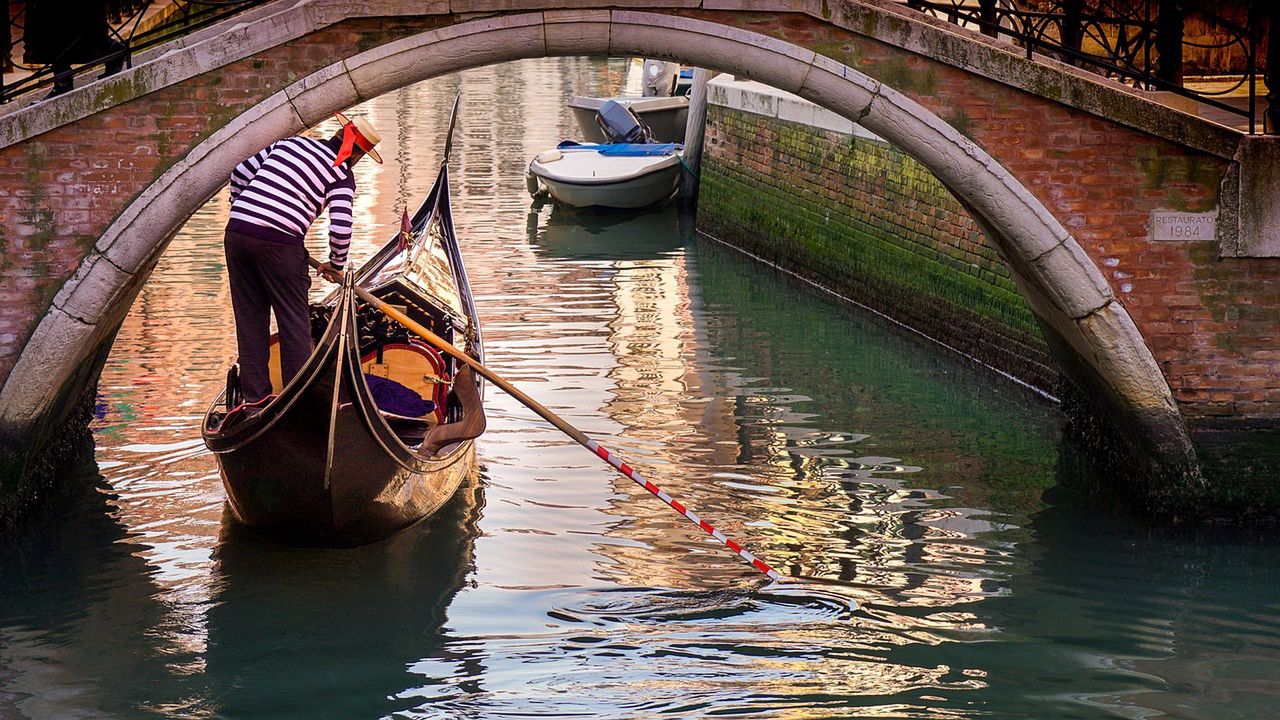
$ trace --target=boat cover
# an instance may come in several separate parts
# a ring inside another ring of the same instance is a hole
[[[636,157],[645,156],[665,156],[680,152],[684,147],[679,143],[619,143],[607,144],[585,143],[570,140],[566,140],[557,145],[558,150],[578,148],[594,150],[602,155],[623,157],[628,156]]]
[[[607,144],[598,146],[598,151],[601,155],[612,156],[662,156],[674,154],[680,150],[681,146],[675,143],[647,143],[645,144]]]

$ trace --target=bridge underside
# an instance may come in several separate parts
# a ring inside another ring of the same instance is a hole
[[[1198,392],[1192,361],[1240,362],[1239,348],[1185,346],[1186,328],[1169,327],[1169,296],[1192,293],[1198,272],[1219,262],[1214,249],[1201,245],[1155,245],[1144,238],[1148,213],[1171,202],[1191,211],[1216,209],[1231,166],[1221,137],[1199,150],[1088,114],[1081,110],[901,47],[955,41],[954,34],[867,3],[842,2],[832,19],[805,12],[774,14],[670,8],[655,12],[600,9],[500,13],[483,17],[427,12],[415,2],[380,2],[363,17],[349,18],[351,2],[283,2],[251,24],[216,35],[58,100],[64,117],[85,116],[0,150],[0,201],[17,222],[5,230],[11,251],[2,272],[23,282],[0,319],[9,335],[0,337],[0,426],[13,469],[30,465],[32,438],[45,439],[67,423],[76,400],[96,381],[96,365],[166,243],[191,214],[222,187],[235,163],[276,139],[295,134],[358,102],[428,78],[477,66],[546,55],[649,56],[730,72],[795,93],[861,124],[916,157],[948,187],[987,231],[1045,330],[1064,370],[1125,428],[1150,480],[1144,495],[1157,511],[1199,501],[1202,490],[1196,457],[1180,408],[1194,419],[1208,417],[1188,393]],[[1132,271],[1121,303],[1101,268],[1145,266],[1156,270],[1138,292]],[[1280,417],[1280,399],[1265,396],[1248,414],[1259,423]],[[1252,282],[1280,281],[1280,267],[1270,265],[1245,277]],[[974,53],[996,53],[987,62],[1019,69],[1007,53],[979,45]],[[915,40],[888,45],[874,35],[907,32]],[[89,145],[92,161],[77,160],[67,149]],[[35,107],[26,122],[48,121]],[[1086,152],[1058,150],[1073,143],[1092,149]],[[1246,332],[1268,332],[1264,322]]]

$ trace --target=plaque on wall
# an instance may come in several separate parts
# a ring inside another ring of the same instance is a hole
[[[1151,240],[1165,242],[1188,242],[1211,241],[1216,240],[1216,211],[1203,213],[1168,211],[1152,211],[1149,234]]]

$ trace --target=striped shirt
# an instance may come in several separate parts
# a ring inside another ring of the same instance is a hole
[[[339,144],[334,140],[325,141],[297,135],[278,141],[240,163],[234,170],[230,182],[231,208],[227,229],[264,240],[302,245],[307,230],[327,205],[329,214],[330,261],[336,269],[345,266],[352,233],[352,205],[355,187],[353,171],[346,163],[333,167]]]

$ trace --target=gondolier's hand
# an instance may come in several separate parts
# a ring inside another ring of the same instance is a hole
[[[343,269],[335,268],[331,262],[327,261],[319,266],[317,270],[318,275],[333,283],[340,283],[344,273]]]

